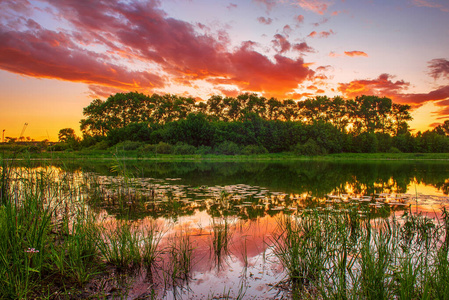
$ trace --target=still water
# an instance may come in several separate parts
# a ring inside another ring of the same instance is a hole
[[[153,294],[165,299],[281,299],[287,297],[282,285],[286,275],[278,260],[273,254],[273,239],[280,217],[284,215],[295,215],[311,209],[338,211],[354,209],[362,216],[367,213],[380,217],[401,216],[406,210],[434,217],[440,216],[442,206],[449,205],[449,161],[416,161],[358,162],[354,163],[293,161],[281,162],[158,162],[119,160],[104,163],[68,162],[59,168],[82,175],[93,193],[89,195],[91,207],[107,220],[130,219],[138,226],[156,222],[161,232],[161,247],[186,241],[191,258],[188,275],[179,282],[169,282],[163,270],[168,259],[161,258],[159,268],[151,276],[146,272],[135,275],[127,284],[127,297],[131,299]],[[117,200],[127,194],[127,200],[119,204]]]

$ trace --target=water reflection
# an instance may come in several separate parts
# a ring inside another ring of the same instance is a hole
[[[357,218],[399,215],[408,210],[433,212],[448,204],[449,162],[378,162],[356,163],[306,162],[267,163],[263,162],[239,163],[222,163],[200,162],[171,163],[120,161],[120,168],[116,168],[117,162],[106,163],[66,162],[50,169],[66,171],[84,192],[91,209],[104,216],[110,223],[132,220],[136,228],[142,228],[156,221],[160,229],[161,239],[159,244],[161,254],[155,268],[146,270],[132,278],[132,282],[127,282],[128,297],[135,298],[152,292],[167,299],[189,299],[196,295],[198,299],[210,299],[216,297],[236,297],[244,295],[249,298],[271,299],[280,291],[274,286],[284,278],[285,274],[273,252],[273,234],[281,216],[298,214],[307,210],[331,211],[336,214],[350,213]]]

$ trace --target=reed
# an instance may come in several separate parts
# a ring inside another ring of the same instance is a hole
[[[385,219],[371,219],[370,217],[355,219],[350,210],[340,213],[321,212],[316,210],[309,213],[303,213],[296,217],[284,216],[279,220],[277,233],[272,240],[274,253],[286,271],[290,297],[294,298],[353,299],[425,299],[429,298],[444,299],[448,296],[449,262],[446,244],[447,222],[444,212],[442,222],[436,222],[420,215],[413,215],[409,212],[405,213],[400,220],[395,218]]]

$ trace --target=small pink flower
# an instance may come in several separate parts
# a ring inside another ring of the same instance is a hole
[[[37,253],[40,251],[35,249],[36,248],[27,248],[29,249],[25,250],[25,252],[30,253]]]

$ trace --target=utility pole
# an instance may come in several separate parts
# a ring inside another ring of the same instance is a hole
[[[2,142],[4,143],[5,142],[4,138],[5,130],[4,128],[3,131]]]

